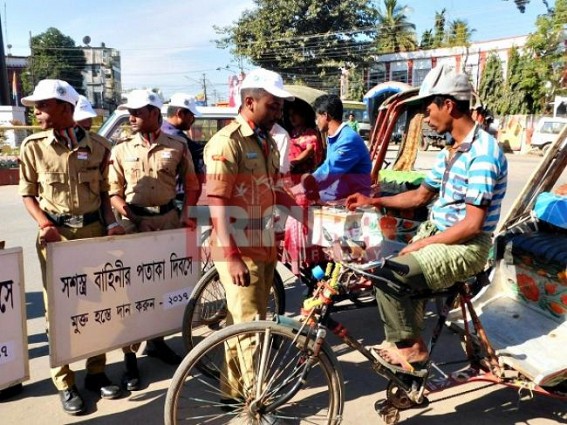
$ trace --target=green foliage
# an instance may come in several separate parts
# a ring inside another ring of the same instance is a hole
[[[503,94],[504,79],[503,74],[502,62],[498,56],[493,53],[488,58],[482,74],[479,89],[479,95],[484,105],[494,113],[499,114],[502,106],[501,101]]]
[[[521,54],[517,48],[510,49],[508,60],[507,78],[502,91],[500,103],[497,95],[493,95],[491,90],[502,84],[490,70],[488,61],[482,77],[480,95],[486,103],[494,102],[499,106],[493,110],[501,114],[539,114],[546,111],[549,102],[555,94],[561,91],[561,86],[562,75],[567,65],[567,61],[562,40],[562,34],[564,26],[567,21],[567,0],[556,0],[554,8],[547,14],[539,16],[536,20],[536,30],[529,35],[524,49]],[[493,96],[487,99],[484,95]]]
[[[521,13],[525,12],[526,5],[531,1],[529,0],[514,0],[514,2]],[[549,4],[547,0],[542,0],[542,2],[550,13],[552,9],[549,6]],[[503,1],[507,1],[509,0],[505,0]]]
[[[376,22],[377,12],[372,3],[365,0],[329,0],[325,2],[310,0],[255,0],[256,9],[245,11],[233,25],[215,30],[223,37],[216,42],[220,47],[229,48],[236,57],[245,57],[255,65],[264,67],[278,72],[289,82],[301,82],[316,88],[337,90],[341,66],[357,66],[370,62],[372,52],[371,41],[376,32]]]
[[[364,80],[364,73],[362,69],[351,69],[349,71],[348,78],[349,82],[348,87],[347,99],[352,100],[358,101],[362,101],[364,95],[366,91]]]
[[[81,72],[86,67],[86,60],[82,50],[76,46],[72,38],[61,33],[58,29],[51,27],[43,33],[31,38],[31,54],[27,70],[28,72],[23,74],[23,86],[25,94],[33,91],[34,85],[41,80],[48,78],[65,80],[75,88],[78,92],[82,93],[83,78]]]
[[[462,19],[456,19],[449,22],[449,26],[447,29],[446,9],[443,9],[435,13],[434,24],[433,29],[426,30],[423,34],[421,39],[420,48],[424,49],[463,46],[469,46],[470,44],[472,35],[475,31],[475,29],[471,29],[466,21]]]
[[[378,53],[385,53],[416,50],[417,46],[415,30],[415,25],[409,22],[406,13],[405,15],[406,6],[399,5],[396,0],[384,0],[384,10],[379,9],[378,16],[378,29],[376,43]]]
[[[450,22],[449,30],[446,35],[445,45],[448,47],[463,46],[469,46],[472,35],[476,30],[469,28],[468,24],[465,20],[457,19]]]
[[[430,30],[425,30],[422,35],[420,44],[419,48],[425,50],[433,48],[433,44],[434,40],[433,35],[433,30],[429,29]]]
[[[445,34],[446,16],[445,18],[446,9],[443,9],[439,12],[435,13],[434,25],[433,34],[434,32],[433,39],[433,48],[443,47],[445,38]]]

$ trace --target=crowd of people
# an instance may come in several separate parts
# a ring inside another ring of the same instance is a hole
[[[95,113],[85,98],[79,96],[73,87],[61,80],[42,80],[22,103],[32,108],[42,131],[27,138],[21,146],[21,175],[19,191],[25,206],[39,227],[37,246],[45,288],[46,246],[49,242],[195,226],[188,210],[198,202],[204,184],[213,226],[211,248],[214,262],[226,293],[228,312],[227,325],[265,317],[277,259],[273,218],[276,205],[291,213],[285,224],[285,253],[294,273],[301,275],[324,260],[322,253],[309,243],[305,210],[311,205],[333,203],[344,199],[351,210],[368,204],[378,207],[411,208],[428,203],[437,196],[430,221],[419,230],[418,238],[382,270],[386,277],[411,286],[438,288],[476,271],[484,263],[506,185],[506,161],[495,140],[471,120],[469,106],[473,88],[459,76],[438,67],[432,70],[420,93],[427,106],[426,119],[437,132],[451,132],[455,145],[442,151],[438,162],[420,189],[389,198],[370,198],[372,158],[357,130],[355,121],[343,122],[343,104],[337,95],[323,95],[310,105],[285,90],[280,74],[264,69],[252,70],[240,85],[240,111],[235,120],[212,137],[201,153],[201,146],[189,140],[187,133],[199,112],[193,97],[180,92],[172,96],[163,119],[161,98],[149,90],[134,90],[119,108],[128,110],[132,136],[113,147],[103,138],[89,130]],[[427,355],[421,336],[423,306],[377,293],[388,344],[374,350],[378,359],[393,366],[425,361]],[[253,377],[239,366],[239,360],[252,355],[254,341],[226,347],[221,402],[231,404]],[[63,409],[72,415],[84,412],[85,406],[69,366],[52,368],[52,379],[60,394]],[[122,390],[104,374],[105,354],[87,359],[85,388],[99,393],[102,398],[118,398]],[[136,355],[139,344],[123,348],[125,368],[121,387],[132,392],[142,387]],[[174,366],[182,359],[160,337],[146,343],[146,353]],[[248,221],[243,232],[232,232],[233,221],[244,210]],[[52,188],[57,177],[58,191]]]

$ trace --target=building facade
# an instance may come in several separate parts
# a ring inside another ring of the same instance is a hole
[[[510,49],[516,47],[521,50],[527,41],[527,35],[508,38],[472,43],[468,46],[423,50],[385,54],[375,57],[375,63],[370,68],[367,75],[367,88],[371,88],[380,83],[388,81],[399,81],[416,87],[420,86],[426,74],[434,67],[442,63],[459,72],[467,72],[476,90],[479,86],[482,73],[488,58],[492,53],[497,54],[503,63],[504,76],[506,74]]]
[[[86,59],[86,65],[82,73],[83,79],[82,90],[100,116],[106,117],[115,110],[121,102],[122,87],[121,80],[121,59],[119,50],[107,48],[104,44],[100,47],[81,47]],[[13,106],[21,106],[20,100],[23,95],[22,78],[23,73],[27,72],[29,57],[23,56],[14,56],[7,54],[6,61],[12,102]]]
[[[23,95],[22,77],[23,73],[27,72],[26,70],[28,62],[28,58],[24,56],[13,56],[9,54],[6,57],[6,62],[8,79],[10,90],[10,94],[11,104],[14,106],[22,106],[20,100]]]
[[[119,50],[108,48],[103,44],[99,47],[93,47],[89,46],[81,47],[85,56],[86,62],[86,66],[82,73],[83,75],[83,89],[86,96],[100,115],[107,116],[121,103],[122,84],[121,83],[121,60]]]

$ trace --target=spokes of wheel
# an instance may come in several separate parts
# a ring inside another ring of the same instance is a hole
[[[213,267],[202,277],[193,291],[184,313],[182,328],[182,336],[187,351],[189,351],[200,341],[212,333],[226,327],[227,310],[226,297],[224,288],[220,280],[217,270]],[[283,314],[285,311],[285,294],[282,280],[280,276],[276,273],[273,284],[271,288],[267,311],[267,319],[271,319],[276,314]]]
[[[272,322],[253,322],[229,327],[212,335],[194,348],[184,360],[175,374],[166,399],[166,423],[203,424],[334,424],[342,409],[342,378],[323,349],[317,359],[310,359],[310,344],[304,336],[299,336],[290,329]]]

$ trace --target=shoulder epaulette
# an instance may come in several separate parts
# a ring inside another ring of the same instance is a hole
[[[42,131],[38,132],[32,134],[26,138],[26,141],[30,140],[34,140],[46,138],[49,135],[47,130]]]
[[[237,120],[234,120],[220,130],[219,133],[228,134],[230,135],[239,130],[241,125]]]
[[[187,147],[187,143],[181,136],[173,135],[165,133],[161,133],[163,134],[172,141],[180,144],[181,145],[180,148],[184,149]]]
[[[106,149],[110,150],[112,146],[112,144],[109,140],[102,136],[96,133],[90,132],[89,131],[89,136],[92,141],[101,144]]]

